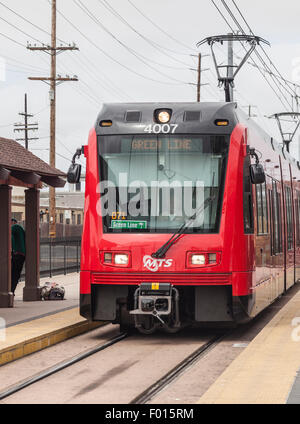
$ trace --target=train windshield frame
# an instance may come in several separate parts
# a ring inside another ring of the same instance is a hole
[[[209,134],[189,135],[180,134],[138,135],[130,135],[105,135],[98,136],[98,146],[100,177],[100,183],[99,187],[100,199],[97,209],[98,214],[102,217],[104,233],[172,233],[178,230],[188,219],[194,215],[193,223],[186,229],[185,234],[219,234],[230,142],[230,136]],[[213,198],[209,205],[204,207],[208,198]]]

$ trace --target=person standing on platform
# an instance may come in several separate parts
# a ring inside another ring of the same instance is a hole
[[[12,219],[11,235],[12,239],[12,281],[12,291],[15,295],[15,291],[20,278],[25,260],[26,251],[25,248],[25,232],[22,226],[18,224],[17,220]]]

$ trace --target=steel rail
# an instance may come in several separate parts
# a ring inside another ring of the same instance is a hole
[[[189,369],[189,368],[203,357],[207,353],[217,345],[228,333],[223,334],[214,337],[186,358],[178,365],[152,385],[139,395],[128,404],[145,404],[151,400],[167,386]]]
[[[69,359],[59,363],[51,367],[46,370],[41,372],[10,387],[1,392],[0,393],[0,401],[14,394],[19,391],[24,389],[31,385],[44,379],[75,364],[101,351],[102,351],[124,339],[128,336],[127,333],[123,333],[101,345],[95,347],[77,355]]]

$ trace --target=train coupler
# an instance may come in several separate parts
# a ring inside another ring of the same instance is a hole
[[[148,334],[153,333],[156,329],[161,328],[168,332],[176,332],[182,327],[179,318],[179,291],[170,284],[162,283],[142,283],[135,293],[134,300],[134,310],[129,313],[134,316],[135,326],[140,332]]]

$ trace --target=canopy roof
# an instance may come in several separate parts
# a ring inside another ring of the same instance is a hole
[[[2,138],[0,136],[0,184],[36,186],[41,186],[41,182],[54,187],[64,187],[65,181],[62,177],[67,176],[63,172],[55,168],[50,167],[48,164],[27,150],[14,140]]]

